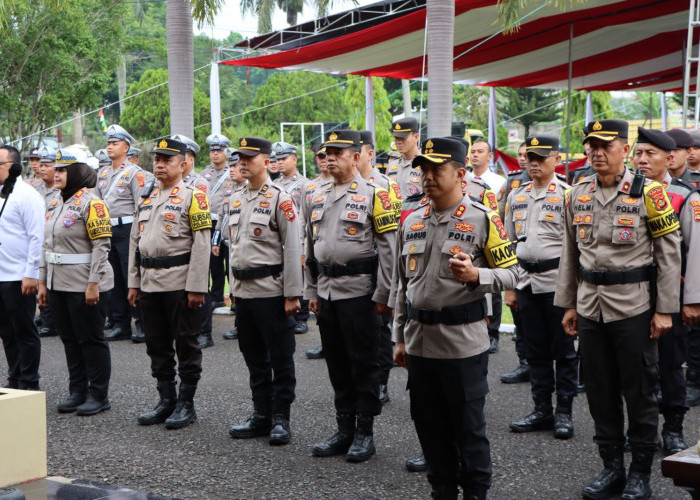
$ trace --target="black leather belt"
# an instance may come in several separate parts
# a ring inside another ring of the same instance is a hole
[[[417,309],[412,307],[409,301],[406,301],[406,313],[408,318],[427,325],[441,324],[452,325],[472,323],[481,320],[487,316],[487,303],[485,297],[480,300],[461,305],[444,307],[440,310]]]
[[[269,265],[252,268],[243,269],[237,268],[232,268],[233,277],[239,280],[249,280],[258,279],[278,274],[283,271],[283,264],[276,265]]]
[[[607,285],[626,284],[649,281],[652,279],[652,267],[641,268],[625,271],[604,271],[588,270],[581,267],[581,278],[588,283],[596,285]]]
[[[319,273],[328,277],[339,277],[351,275],[370,274],[376,273],[378,260],[377,256],[372,257],[352,260],[343,265],[324,265],[320,263],[317,263]]]
[[[555,258],[541,261],[528,261],[518,258],[518,262],[521,268],[530,273],[543,273],[550,270],[558,268],[560,260],[560,258],[559,257]]]
[[[140,258],[140,264],[143,268],[164,269],[184,265],[190,263],[191,252],[174,256],[162,257],[148,257],[141,255]]]

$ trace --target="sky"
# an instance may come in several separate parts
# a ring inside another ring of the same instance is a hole
[[[257,35],[257,17],[249,15],[243,17],[241,13],[240,0],[227,0],[213,27],[204,27],[201,31],[195,27],[195,33],[202,33],[219,40],[225,39],[231,31],[238,32],[245,38],[250,38]],[[334,0],[328,13],[336,13],[357,8],[351,0]],[[287,27],[286,14],[281,10],[277,8],[274,13],[272,18],[273,30],[278,30]],[[306,0],[303,12],[298,17],[298,22],[302,23],[316,18],[316,9]],[[358,6],[374,3],[380,0],[358,0]]]

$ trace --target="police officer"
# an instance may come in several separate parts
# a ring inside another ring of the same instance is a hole
[[[26,182],[30,185],[36,189],[40,187],[42,183],[42,179],[40,175],[40,166],[41,155],[38,148],[32,148],[27,156],[28,162],[31,169],[31,176],[26,177]]]
[[[691,171],[700,171],[700,132],[694,131],[689,133],[693,140],[693,145],[689,149],[689,154],[687,159],[687,163],[688,167]]]
[[[588,143],[583,145],[584,153],[587,159],[584,165],[574,170],[572,176],[572,184],[576,184],[583,178],[595,174],[594,170],[590,163],[589,155],[590,147]],[[584,126],[584,135],[588,134],[587,130]]]
[[[335,181],[315,190],[308,216],[306,282],[305,298],[310,299],[310,309],[317,315],[326,362],[334,391],[338,431],[330,438],[313,446],[313,455],[320,456],[345,454],[348,461],[361,462],[369,459],[375,452],[373,437],[373,420],[381,411],[377,384],[379,367],[377,357],[379,343],[377,314],[387,313],[397,225],[389,194],[386,190],[363,179],[357,170],[360,154],[360,135],[357,131],[340,130],[327,133],[325,144],[329,171]],[[312,270],[318,271],[317,282],[312,274]]]
[[[126,155],[135,141],[131,135],[120,125],[110,125],[107,130],[107,154],[111,160],[111,164],[99,170],[96,191],[96,195],[106,203],[110,213],[112,228],[111,247],[108,260],[114,271],[114,287],[109,295],[109,309],[114,324],[111,333],[105,337],[109,341],[132,339],[131,318],[136,318],[134,340],[138,341],[143,335],[141,322],[135,309],[130,309],[127,299],[128,285],[129,236],[134,218],[134,210],[140,201],[141,192],[150,176],[137,165],[128,162]]]
[[[526,147],[529,164],[528,171],[533,180],[515,189],[509,194],[505,210],[505,225],[507,233],[515,246],[519,264],[522,270],[516,290],[506,291],[505,302],[512,310],[519,311],[520,318],[529,367],[534,411],[525,417],[509,424],[513,432],[529,432],[539,430],[554,429],[554,438],[567,439],[573,437],[572,403],[577,391],[577,379],[578,359],[572,337],[566,335],[562,327],[563,309],[553,305],[553,302],[564,231],[563,213],[565,205],[565,193],[569,186],[555,176],[555,168],[560,162],[559,139],[544,134],[526,138]],[[556,393],[556,410],[553,414],[552,392]]]
[[[681,260],[679,224],[663,186],[625,168],[624,159],[629,150],[627,121],[619,120],[600,120],[588,124],[589,133],[583,140],[590,144],[589,160],[596,173],[583,179],[570,190],[565,215],[566,227],[554,304],[566,309],[562,323],[568,335],[579,335],[588,403],[595,427],[595,438],[604,466],[603,471],[582,492],[585,498],[600,498],[622,491],[624,499],[648,498],[650,494],[649,477],[656,447],[658,419],[658,360],[657,339],[671,328],[671,314],[679,311],[680,265]],[[630,473],[626,479],[623,459],[624,431],[623,396],[626,404],[629,425],[627,434],[632,450]]]
[[[52,148],[48,146],[39,147],[40,161],[39,177],[43,180],[42,184],[37,187],[37,191],[41,194],[45,201],[47,212],[58,204],[57,196],[59,192],[58,188],[54,185],[55,161],[56,151]],[[38,329],[39,336],[43,338],[57,335],[50,306],[39,304],[39,313],[41,320],[41,328]]]
[[[233,438],[250,438],[269,434],[270,445],[284,445],[290,442],[290,408],[295,396],[296,383],[293,356],[295,345],[293,316],[300,308],[299,296],[303,293],[299,220],[291,195],[269,178],[267,169],[272,145],[269,141],[256,137],[244,137],[239,140],[240,174],[249,181],[244,188],[232,193],[228,221],[229,238],[231,249],[231,288],[235,298],[239,346],[249,370],[254,412],[244,424],[230,427],[229,433]]]
[[[111,161],[107,153],[106,149],[100,149],[95,152],[95,158],[97,158],[98,162],[98,170],[102,168],[103,167],[110,166],[112,162]]]
[[[272,146],[276,156],[280,174],[281,174],[275,181],[291,196],[297,210],[300,215],[299,229],[302,242],[302,258],[304,255],[303,241],[306,230],[304,207],[306,191],[311,182],[298,171],[297,166],[297,156],[296,147],[286,142],[276,142]],[[294,330],[296,334],[303,334],[308,332],[308,320],[309,316],[308,301],[300,297],[301,305],[300,311],[294,314],[294,319],[296,323]]]
[[[108,393],[111,370],[110,351],[103,334],[105,319],[103,307],[107,291],[113,287],[113,272],[108,260],[112,227],[107,207],[92,190],[97,180],[96,172],[87,165],[87,154],[76,148],[64,148],[54,153],[57,162],[55,187],[61,191],[47,214],[39,281],[39,302],[46,307],[50,302],[57,329],[64,345],[69,375],[69,397],[56,407],[60,413],[76,413],[82,416],[94,415],[111,408]]]
[[[414,157],[420,153],[419,146],[419,141],[420,137],[417,119],[409,117],[394,121],[390,131],[394,139],[397,150],[401,156],[398,158],[390,158],[387,168],[386,174],[398,183],[403,198],[417,194],[421,191],[421,170],[412,167],[412,161]]]
[[[485,433],[484,403],[488,390],[486,376],[488,361],[489,338],[486,326],[486,292],[495,292],[514,287],[517,281],[517,268],[515,254],[499,215],[463,194],[461,185],[466,173],[464,162],[467,150],[459,141],[449,138],[430,138],[422,144],[422,153],[412,161],[423,173],[423,189],[430,198],[430,203],[408,215],[400,229],[397,253],[398,288],[394,321],[395,361],[409,370],[411,413],[428,465],[428,479],[433,489],[433,498],[457,498],[459,485],[464,489],[464,498],[485,498],[491,483],[491,465],[489,443]]]
[[[690,184],[697,189],[700,185],[700,172],[693,171],[687,168],[687,159],[690,153],[690,150],[694,143],[693,138],[686,131],[678,129],[673,129],[665,133],[675,141],[676,147],[673,152],[673,161],[668,167],[669,174],[673,177],[684,181]]]
[[[677,146],[671,134],[639,127],[637,143],[632,159],[633,166],[649,179],[659,182],[664,186],[681,225],[682,245],[684,252],[682,263],[683,280],[682,313],[672,314],[672,326],[670,332],[659,339],[659,373],[661,393],[660,412],[665,416],[661,435],[663,451],[667,455],[682,451],[687,447],[683,438],[683,426],[684,416],[688,408],[686,402],[686,381],[682,366],[688,357],[689,325],[700,321],[700,297],[697,292],[698,283],[700,279],[700,193],[691,185],[672,176],[668,169],[674,162]]]
[[[135,307],[138,301],[141,310],[146,338],[147,352],[151,360],[152,376],[156,378],[160,399],[154,410],[137,416],[140,425],[152,425],[165,422],[166,428],[177,429],[187,426],[196,419],[193,399],[201,373],[202,352],[196,338],[201,326],[201,315],[199,309],[203,306],[208,288],[211,220],[207,195],[182,182],[182,174],[185,169],[186,144],[170,139],[161,139],[154,148],[154,174],[158,182],[151,193],[139,204],[131,234],[129,268],[129,302]],[[175,377],[176,354],[181,384],[177,398]]]
[[[142,151],[138,148],[134,147],[130,147],[129,151],[127,153],[127,160],[131,163],[137,165],[139,165],[139,156],[141,152]]]
[[[184,143],[187,149],[185,157],[187,166],[183,176],[183,181],[201,191],[206,193],[209,187],[209,181],[195,171],[196,154],[200,152],[201,148],[195,141],[181,134],[177,134],[170,137],[174,140]]]

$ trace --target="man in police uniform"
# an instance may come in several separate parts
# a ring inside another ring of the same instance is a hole
[[[111,333],[105,335],[106,340],[111,341],[130,339],[136,342],[143,341],[143,333],[140,320],[135,309],[130,309],[127,299],[128,264],[129,254],[129,240],[135,208],[141,200],[140,195],[150,176],[137,165],[128,162],[127,153],[135,140],[125,129],[118,125],[111,125],[107,130],[107,153],[112,162],[98,171],[98,178],[96,187],[97,195],[107,204],[111,218],[112,228],[111,248],[109,254],[109,261],[114,271],[114,286],[109,297],[109,309],[114,325]],[[135,326],[136,330],[132,338],[131,321],[132,317],[136,319]]]
[[[689,154],[687,159],[687,163],[688,167],[691,171],[700,171],[700,132],[694,131],[689,133],[693,140],[693,145],[689,149]]]
[[[193,140],[181,134],[177,134],[170,137],[174,140],[184,143],[187,149],[185,157],[187,166],[183,175],[183,181],[187,184],[192,186],[201,191],[206,193],[209,188],[209,181],[195,171],[196,154],[201,150],[200,146]]]
[[[52,148],[48,146],[43,146],[39,148],[40,162],[39,176],[43,181],[41,185],[37,187],[37,191],[41,194],[45,201],[47,212],[60,191],[54,187],[54,175],[55,171],[54,167],[56,158],[56,151]],[[44,306],[40,305],[39,307],[41,322],[41,328],[38,329],[39,336],[43,338],[58,335],[54,325],[52,310],[48,304]],[[57,205],[56,201],[53,206]]]
[[[688,325],[696,323],[700,320],[700,296],[697,291],[700,281],[700,193],[691,185],[671,176],[668,168],[674,163],[677,146],[671,134],[639,127],[637,143],[632,159],[634,167],[648,178],[662,184],[680,221],[684,254],[681,266],[683,274],[682,313],[672,314],[673,325],[669,333],[658,340],[661,397],[660,410],[664,417],[662,433],[662,445],[664,453],[668,455],[682,451],[687,447],[683,438],[683,424],[684,416],[688,408],[686,402],[686,381],[683,368],[688,356],[689,330]],[[678,135],[682,141],[684,136]]]
[[[419,141],[420,137],[417,119],[410,117],[397,120],[393,122],[391,132],[395,142],[400,158],[394,159],[390,158],[387,169],[386,174],[390,177],[397,183],[404,198],[417,194],[421,191],[421,173],[419,169],[412,167],[412,161],[414,157],[420,153],[419,146]]]
[[[467,173],[464,163],[466,147],[452,138],[432,138],[422,143],[422,153],[413,160],[413,165],[422,169],[424,191],[431,202],[408,215],[400,229],[397,253],[398,287],[394,320],[395,361],[409,370],[411,413],[428,466],[428,479],[433,489],[433,498],[457,498],[459,485],[464,491],[464,498],[484,499],[491,484],[491,465],[489,443],[485,433],[484,403],[488,389],[486,377],[488,360],[489,339],[486,324],[486,293],[497,292],[515,287],[518,275],[515,253],[498,214],[462,194],[462,181]]]
[[[310,308],[317,316],[330,379],[334,389],[338,431],[330,438],[313,446],[313,455],[330,456],[346,453],[347,461],[362,463],[376,453],[373,438],[373,418],[381,413],[381,404],[378,397],[378,357],[379,343],[377,314],[386,314],[389,310],[387,306],[394,255],[397,225],[389,193],[384,189],[363,179],[356,168],[360,158],[361,141],[359,132],[339,129],[327,135],[325,144],[329,171],[335,181],[319,188],[314,193],[308,217],[305,298],[310,299]]]
[[[232,193],[227,227],[231,250],[231,286],[237,309],[236,317],[240,348],[249,370],[254,412],[244,424],[231,427],[229,431],[233,438],[250,438],[269,434],[270,445],[284,445],[290,442],[290,408],[295,396],[296,382],[293,355],[295,349],[294,324],[291,318],[300,308],[299,296],[303,293],[299,220],[291,194],[269,178],[267,167],[272,146],[269,141],[256,137],[244,137],[239,140],[240,174],[249,181],[244,188]]]
[[[202,353],[196,338],[201,326],[201,315],[199,309],[203,306],[208,288],[208,276],[211,222],[207,195],[181,181],[185,167],[186,144],[170,139],[161,139],[154,149],[154,175],[159,182],[138,207],[136,213],[137,220],[131,231],[129,270],[129,302],[133,307],[138,303],[142,313],[148,354],[151,360],[152,376],[156,378],[160,401],[152,411],[139,415],[138,422],[142,425],[152,425],[165,422],[167,428],[176,429],[187,426],[196,419],[193,399],[201,372]],[[181,385],[176,398],[176,355]]]
[[[100,170],[103,167],[110,166],[112,162],[111,161],[107,153],[106,149],[100,149],[95,152],[95,157],[96,157],[98,161],[98,166]]]
[[[42,183],[42,180],[40,174],[40,165],[41,155],[38,148],[32,148],[27,156],[28,162],[32,172],[32,176],[27,176],[25,181],[30,185],[36,189],[40,187]]]
[[[130,163],[137,165],[139,165],[139,156],[141,152],[142,151],[138,148],[134,147],[130,147],[129,151],[127,153],[127,158]]]
[[[200,174],[210,183],[207,192],[211,205],[212,222],[213,226],[212,231],[216,231],[219,223],[218,214],[223,213],[224,199],[229,197],[232,192],[232,183],[229,177],[229,169],[225,151],[230,146],[230,140],[225,136],[218,134],[211,134],[206,139],[209,149],[209,156],[212,163],[203,170]],[[210,259],[211,290],[204,308],[204,322],[201,333],[198,338],[201,347],[206,348],[214,345],[211,328],[211,317],[214,309],[225,306],[224,295],[225,281],[228,274],[228,248],[223,246],[218,255],[212,255]]]
[[[700,185],[700,172],[690,170],[687,166],[687,160],[690,153],[690,150],[694,143],[693,139],[688,132],[678,129],[674,129],[666,132],[667,135],[675,141],[676,147],[673,152],[673,161],[668,167],[668,173],[673,177],[684,181],[690,184],[697,189]]]
[[[281,175],[274,181],[279,185],[291,196],[297,211],[300,215],[300,222],[299,226],[302,243],[302,259],[304,255],[303,241],[306,230],[304,207],[306,191],[311,182],[298,171],[297,166],[297,156],[296,147],[286,142],[277,142],[272,145],[272,149],[276,155],[277,161]],[[296,323],[294,330],[296,334],[303,334],[309,331],[307,323],[309,316],[308,301],[300,297],[301,305],[300,311],[294,314],[294,319]]]
[[[629,150],[627,122],[620,120],[601,120],[588,124],[589,133],[584,140],[590,144],[589,160],[597,175],[584,178],[570,190],[565,215],[566,227],[554,304],[566,309],[562,323],[567,334],[579,337],[588,403],[595,426],[595,437],[604,466],[603,471],[582,492],[585,498],[601,498],[622,491],[625,499],[649,498],[650,494],[649,477],[657,442],[658,408],[656,393],[658,386],[658,358],[657,339],[672,327],[671,314],[679,311],[681,263],[679,224],[663,186],[625,168],[624,159]],[[627,435],[632,449],[632,462],[627,480],[624,467],[624,429],[623,396],[626,405],[629,424]]]
[[[279,168],[278,161],[276,156],[276,152],[273,150],[270,155],[270,162],[268,167],[270,178],[274,181],[278,179],[282,175]]]
[[[526,147],[529,164],[528,171],[533,180],[515,189],[509,194],[505,210],[505,228],[515,247],[522,273],[515,291],[510,290],[505,293],[505,302],[513,310],[519,312],[530,374],[534,411],[525,417],[510,424],[511,431],[520,432],[554,429],[554,437],[567,440],[573,436],[572,403],[577,391],[577,379],[578,359],[572,337],[566,335],[562,327],[564,310],[553,305],[564,227],[565,192],[570,187],[555,176],[555,167],[560,163],[559,140],[554,136],[540,135],[526,138]],[[552,407],[552,392],[556,393],[556,413]]]

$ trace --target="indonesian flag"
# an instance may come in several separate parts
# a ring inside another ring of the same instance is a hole
[[[98,113],[98,118],[100,122],[103,132],[106,136],[107,129],[107,126],[105,118],[103,109],[101,108]]]

